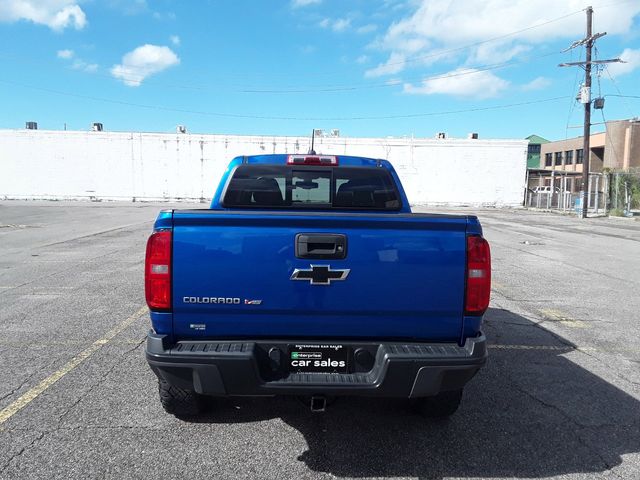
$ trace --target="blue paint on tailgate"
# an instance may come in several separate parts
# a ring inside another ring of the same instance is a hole
[[[467,217],[384,214],[351,214],[347,213],[313,214],[210,211],[175,211],[173,217],[173,324],[175,335],[180,338],[270,337],[277,338],[397,338],[459,341],[462,331]],[[333,233],[347,235],[347,258],[342,260],[306,260],[295,258],[295,236],[299,233]],[[295,268],[309,269],[311,264],[351,270],[347,279],[327,286],[315,286],[305,281],[289,280]],[[238,299],[240,303],[185,303],[183,297]],[[245,304],[245,300],[262,300],[260,305]]]

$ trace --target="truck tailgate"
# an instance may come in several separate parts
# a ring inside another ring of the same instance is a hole
[[[173,312],[174,332],[180,338],[328,338],[385,338],[433,340],[459,340],[462,328],[465,269],[466,216],[395,214],[233,212],[208,210],[181,210],[173,214]],[[347,254],[345,259],[317,260],[295,258],[296,234],[345,234],[347,241]],[[350,270],[344,281],[333,281],[328,285],[314,285],[309,281],[291,281],[295,269],[310,270],[312,265],[329,266],[333,270]]]

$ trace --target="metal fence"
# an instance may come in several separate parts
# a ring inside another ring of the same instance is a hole
[[[640,168],[635,170],[623,172],[611,171],[590,174],[586,198],[589,214],[625,216],[640,215]],[[525,198],[524,205],[528,207],[567,212],[578,211],[580,204],[580,190],[582,186],[581,176],[567,175],[560,172],[556,175],[545,175],[540,182],[540,185],[527,188]]]
[[[524,206],[550,210],[559,210],[565,212],[574,211],[580,207],[580,191],[582,184],[582,177],[559,174],[555,176],[546,176],[544,184],[527,188]],[[597,214],[605,214],[607,209],[609,190],[609,176],[605,174],[595,173],[589,175],[589,187],[586,193],[586,199],[590,213]]]
[[[640,168],[633,171],[627,172],[612,172],[610,175],[610,195],[609,210],[611,215],[626,216],[640,215]]]

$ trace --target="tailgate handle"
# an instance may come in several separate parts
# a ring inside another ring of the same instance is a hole
[[[347,248],[347,240],[346,235],[340,234],[325,234],[301,233],[296,235],[295,248],[295,253],[297,258],[315,259],[342,259],[346,258]]]

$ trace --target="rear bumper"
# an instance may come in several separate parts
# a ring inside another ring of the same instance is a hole
[[[364,347],[376,353],[370,370],[345,374],[327,373],[288,373],[283,371],[278,355],[270,356],[267,352],[279,349],[295,341],[189,341],[168,345],[167,336],[148,333],[145,352],[148,363],[157,376],[172,385],[206,395],[223,396],[302,395],[314,394],[337,395],[355,395],[389,397],[422,397],[435,395],[440,392],[462,388],[477,372],[487,359],[486,339],[483,335],[467,339],[464,345],[436,343],[401,343],[343,342],[355,348]]]

